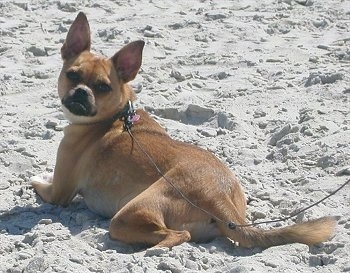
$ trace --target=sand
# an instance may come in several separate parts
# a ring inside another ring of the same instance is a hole
[[[0,272],[260,272],[350,272],[350,190],[348,186],[321,204],[285,223],[261,226],[267,228],[329,215],[337,216],[338,222],[334,237],[329,241],[313,247],[295,244],[263,249],[245,249],[235,246],[225,237],[204,244],[186,243],[171,249],[146,250],[140,246],[131,246],[109,239],[108,230],[109,221],[89,211],[81,197],[65,208],[43,203],[28,184],[30,176],[54,170],[56,150],[63,134],[62,129],[67,123],[62,113],[56,92],[57,78],[61,67],[60,48],[70,25],[80,10],[88,15],[92,31],[93,50],[110,57],[127,42],[142,39],[146,42],[142,70],[132,84],[139,95],[135,106],[148,110],[168,131],[173,137],[211,150],[238,175],[250,200],[247,218],[251,221],[275,219],[289,214],[322,198],[349,179],[350,171],[350,2],[346,0],[301,0],[255,1],[157,0],[121,1],[1,0],[0,5],[0,206]]]

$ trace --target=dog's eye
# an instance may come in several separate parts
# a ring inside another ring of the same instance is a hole
[[[72,81],[75,82],[79,81],[80,79],[80,74],[78,72],[74,71],[68,71],[66,74],[67,78]]]
[[[111,91],[111,89],[110,85],[109,85],[105,83],[100,83],[95,85],[95,90],[98,92],[102,93],[106,93],[110,91]]]

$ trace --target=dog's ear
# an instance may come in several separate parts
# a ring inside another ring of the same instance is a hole
[[[77,55],[85,50],[89,50],[91,45],[90,27],[89,26],[86,15],[82,12],[80,12],[72,24],[69,30],[65,41],[61,49],[61,55],[64,60],[72,57]]]
[[[130,81],[135,78],[140,67],[142,62],[142,52],[145,42],[140,40],[132,42],[125,46],[115,54],[112,58],[113,63],[117,71],[119,78],[125,83]]]

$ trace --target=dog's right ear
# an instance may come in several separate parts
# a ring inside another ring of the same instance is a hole
[[[68,59],[77,55],[86,50],[90,50],[91,42],[90,28],[88,22],[86,15],[82,12],[80,12],[72,24],[69,30],[65,41],[61,49],[61,55],[64,60]]]

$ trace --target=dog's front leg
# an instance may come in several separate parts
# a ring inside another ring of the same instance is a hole
[[[35,176],[31,178],[31,184],[37,193],[44,202],[65,206],[68,205],[75,195],[75,192],[68,188],[64,189],[62,184],[66,184],[65,183],[54,178],[51,173],[51,179],[48,180],[44,179],[42,175]]]
[[[70,201],[74,198],[78,190],[78,181],[74,175],[74,171],[76,167],[77,161],[77,157],[73,156],[75,153],[74,149],[66,145],[61,142],[60,148],[59,148],[57,156],[55,169],[53,174],[43,174],[35,176],[30,179],[31,184],[42,200],[49,203],[56,204],[64,206],[68,205]]]
[[[59,178],[59,176],[51,174],[44,174],[40,175],[34,176],[30,179],[31,184],[35,190],[42,200],[48,203],[56,204],[64,206],[68,205],[75,195],[76,191],[72,186],[73,183],[69,183],[69,180],[63,180]]]
[[[53,173],[44,173],[32,177],[30,178],[30,182],[33,187],[38,194],[44,202],[52,203],[51,198],[53,175]]]

